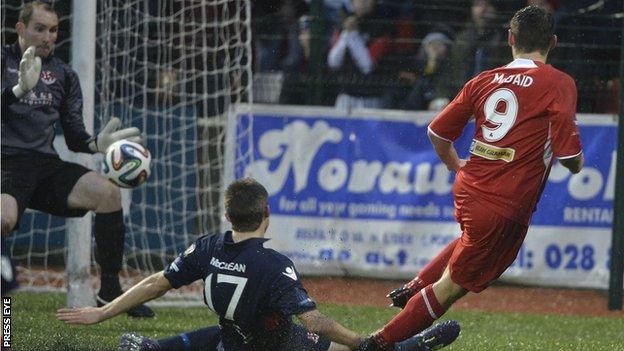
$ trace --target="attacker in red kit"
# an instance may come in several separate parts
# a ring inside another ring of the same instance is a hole
[[[540,197],[550,170],[553,156],[573,173],[578,173],[584,164],[578,129],[575,120],[577,94],[573,78],[545,63],[548,53],[556,44],[557,39],[553,32],[553,17],[534,5],[517,11],[511,20],[508,38],[514,60],[505,66],[483,72],[468,82],[457,96],[430,124],[428,133],[437,154],[449,169],[457,172],[453,190],[456,216],[462,231],[460,238],[453,241],[419,273],[414,280],[389,294],[395,306],[405,308],[372,337],[370,350],[381,350],[428,327],[456,301],[470,291],[478,293],[499,277],[513,262],[525,237],[532,214]],[[468,161],[460,159],[453,145],[465,126],[474,115],[476,127]]]

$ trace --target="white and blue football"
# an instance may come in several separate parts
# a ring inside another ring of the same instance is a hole
[[[137,143],[125,140],[120,140],[110,145],[106,151],[103,166],[103,175],[117,185],[123,188],[133,188],[138,186],[144,182],[149,177],[150,173],[151,155],[148,149]]]

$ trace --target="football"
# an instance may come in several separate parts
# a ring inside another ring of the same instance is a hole
[[[110,145],[106,152],[103,167],[103,175],[117,185],[124,188],[133,188],[138,186],[144,182],[150,175],[150,170],[151,156],[149,150],[143,146],[137,143],[125,140],[120,140]]]

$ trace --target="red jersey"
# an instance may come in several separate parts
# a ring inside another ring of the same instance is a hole
[[[527,226],[549,174],[553,154],[560,159],[575,157],[581,153],[581,144],[575,118],[577,95],[575,84],[571,77],[549,65],[526,59],[517,59],[505,66],[483,72],[468,82],[457,96],[429,125],[429,131],[441,138],[452,142],[460,136],[465,126],[474,115],[476,127],[470,150],[471,155],[467,165],[458,172],[454,187],[455,196],[471,196],[498,214]]]

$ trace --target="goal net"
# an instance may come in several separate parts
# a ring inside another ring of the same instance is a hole
[[[246,0],[173,1],[167,0],[97,0],[95,103],[95,131],[112,116],[120,117],[124,126],[138,126],[146,136],[146,145],[152,153],[152,173],[147,183],[135,189],[123,192],[126,233],[123,276],[126,285],[153,272],[160,270],[201,234],[220,231],[225,152],[226,123],[234,108],[242,103],[250,110],[251,74],[250,1]],[[19,274],[22,288],[65,290],[65,265],[67,254],[65,220],[28,210],[21,219],[19,229],[10,236],[8,242],[13,256],[20,264]],[[59,1],[55,4],[61,19],[56,55],[68,62],[68,46],[73,45],[69,24],[73,15],[68,1]],[[2,0],[3,44],[15,42],[14,26],[21,1]],[[241,142],[249,139],[251,123],[243,123],[250,128],[233,131]],[[233,160],[241,164],[247,164],[251,154],[237,154]],[[92,261],[92,277],[97,276],[97,265]],[[197,294],[191,293],[182,297],[193,299]],[[99,281],[93,278],[94,288]],[[98,170],[100,162],[96,160],[95,165]]]

